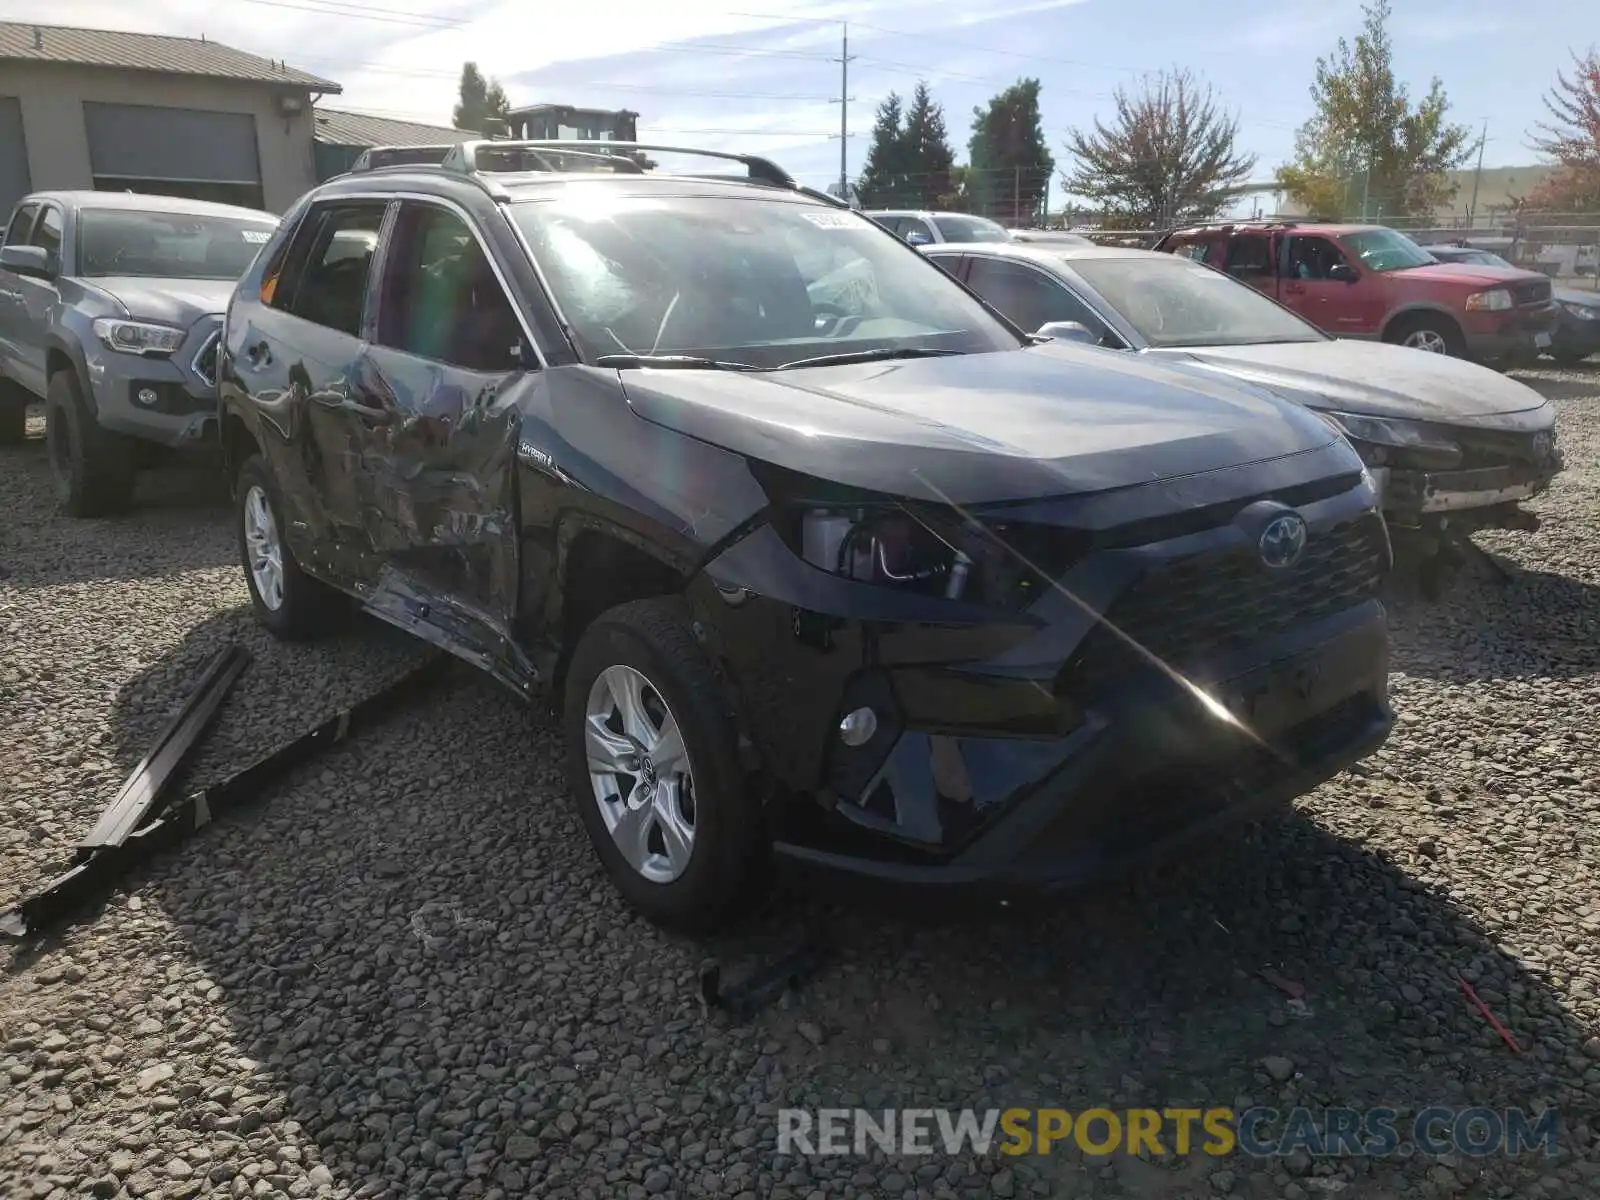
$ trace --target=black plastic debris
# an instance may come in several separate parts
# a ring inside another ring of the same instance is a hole
[[[75,861],[68,870],[0,916],[0,935],[20,940],[37,937],[104,896],[135,867],[230,810],[242,807],[257,797],[268,783],[383,715],[446,661],[443,655],[431,656],[369,697],[329,717],[320,724],[229,777],[167,805],[166,792],[250,658],[244,649],[232,646],[212,659],[191,695],[78,848]]]
[[[829,956],[826,943],[814,936],[806,939],[798,948],[751,972],[748,976],[724,988],[722,984],[720,963],[710,961],[702,965],[699,978],[702,1003],[708,1011],[717,1010],[725,1012],[735,1022],[747,1021],[759,1010],[776,1001],[786,992],[797,991],[821,971]]]

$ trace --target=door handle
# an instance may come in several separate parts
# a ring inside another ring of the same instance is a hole
[[[245,356],[249,364],[253,367],[260,367],[270,364],[272,359],[270,344],[264,339],[245,347]]]

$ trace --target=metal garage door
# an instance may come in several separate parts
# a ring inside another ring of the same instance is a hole
[[[14,97],[0,97],[0,220],[5,219],[4,214],[9,214],[17,199],[31,190],[26,148],[19,100]]]
[[[83,106],[92,172],[97,187],[202,195],[215,190],[212,185],[259,192],[261,182],[254,117],[250,114],[208,112],[174,108],[85,102]]]

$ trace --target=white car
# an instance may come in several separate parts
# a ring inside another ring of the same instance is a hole
[[[945,243],[1003,243],[1013,241],[1011,233],[995,221],[971,214],[917,210],[868,210],[866,215],[909,243],[918,246]]]

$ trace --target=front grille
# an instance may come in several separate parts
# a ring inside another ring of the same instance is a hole
[[[1530,465],[1543,468],[1553,466],[1555,457],[1554,430],[1536,432],[1479,430],[1468,427],[1449,428],[1446,434],[1460,445],[1463,456],[1458,468],[1463,470],[1505,466],[1516,464]]]
[[[221,337],[221,332],[219,329],[208,337],[195,356],[192,363],[192,369],[207,385],[215,387],[217,380],[217,368]]]
[[[1547,303],[1552,297],[1552,283],[1547,278],[1515,284],[1512,288],[1513,297],[1517,305],[1530,305]]]
[[[1123,639],[1130,639],[1168,665],[1181,670],[1216,655],[1272,638],[1297,625],[1350,609],[1378,594],[1387,565],[1388,547],[1381,518],[1370,514],[1311,536],[1299,562],[1283,570],[1270,570],[1261,564],[1250,547],[1185,559],[1149,572],[1115,601],[1063,670],[1060,680],[1064,691],[1087,700],[1109,680],[1148,661]]]

